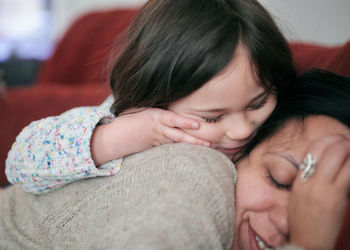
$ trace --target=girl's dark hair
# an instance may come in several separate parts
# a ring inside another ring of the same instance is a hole
[[[258,82],[268,91],[275,91],[278,95],[284,91],[286,87],[295,81],[296,74],[289,46],[269,14],[256,0],[150,0],[139,12],[130,27],[127,37],[125,47],[113,67],[110,76],[110,83],[115,99],[114,103],[111,108],[112,113],[117,115],[129,108],[138,107],[166,107],[171,103],[189,95],[225,68],[234,56],[237,47],[240,43],[247,51]]]
[[[258,145],[278,132],[292,119],[296,119],[303,121],[305,117],[312,115],[323,115],[328,116],[337,120],[350,128],[350,78],[338,75],[325,70],[317,69],[313,69],[303,74],[297,81],[293,88],[289,93],[285,93],[283,97],[279,99],[276,107],[271,115],[260,128],[257,133],[253,138],[246,146],[243,154],[239,158],[246,156]]]

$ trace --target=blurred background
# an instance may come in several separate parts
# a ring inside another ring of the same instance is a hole
[[[35,81],[35,77],[40,64],[50,56],[54,49],[57,42],[62,36],[72,22],[82,15],[92,11],[115,8],[128,8],[141,6],[147,0],[27,0],[0,0],[0,84],[11,87],[31,85]],[[269,10],[289,40],[303,41],[332,46],[341,44],[350,39],[350,0],[343,0],[259,0]]]

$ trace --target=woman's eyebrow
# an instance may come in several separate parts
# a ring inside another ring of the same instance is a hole
[[[280,157],[286,160],[291,164],[298,170],[299,170],[299,165],[297,161],[292,155],[280,153],[274,152],[270,152],[267,154],[271,154],[275,156]]]

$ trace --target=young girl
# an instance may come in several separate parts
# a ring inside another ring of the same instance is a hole
[[[184,142],[207,145],[218,150],[231,157],[250,139],[256,129],[272,112],[281,93],[285,92],[294,81],[296,75],[288,45],[270,16],[258,2],[253,0],[208,0],[204,1],[190,0],[150,0],[140,11],[131,25],[124,49],[114,64],[110,77],[110,83],[113,94],[100,107],[86,107],[73,109],[57,117],[51,117],[32,123],[21,132],[8,155],[6,162],[6,173],[9,181],[20,186],[30,192],[39,193],[51,190],[73,181],[89,177],[113,175],[120,169],[123,156],[144,150],[163,143]]]

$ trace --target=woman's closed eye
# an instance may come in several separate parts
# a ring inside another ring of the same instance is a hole
[[[270,184],[271,184],[278,188],[278,189],[287,190],[291,190],[292,186],[292,184],[286,183],[281,183],[277,180],[275,179],[271,173],[272,172],[268,170],[268,175],[265,177],[269,180]]]
[[[216,117],[202,117],[203,120],[207,123],[215,123],[219,121],[222,117],[224,115],[220,115]]]

